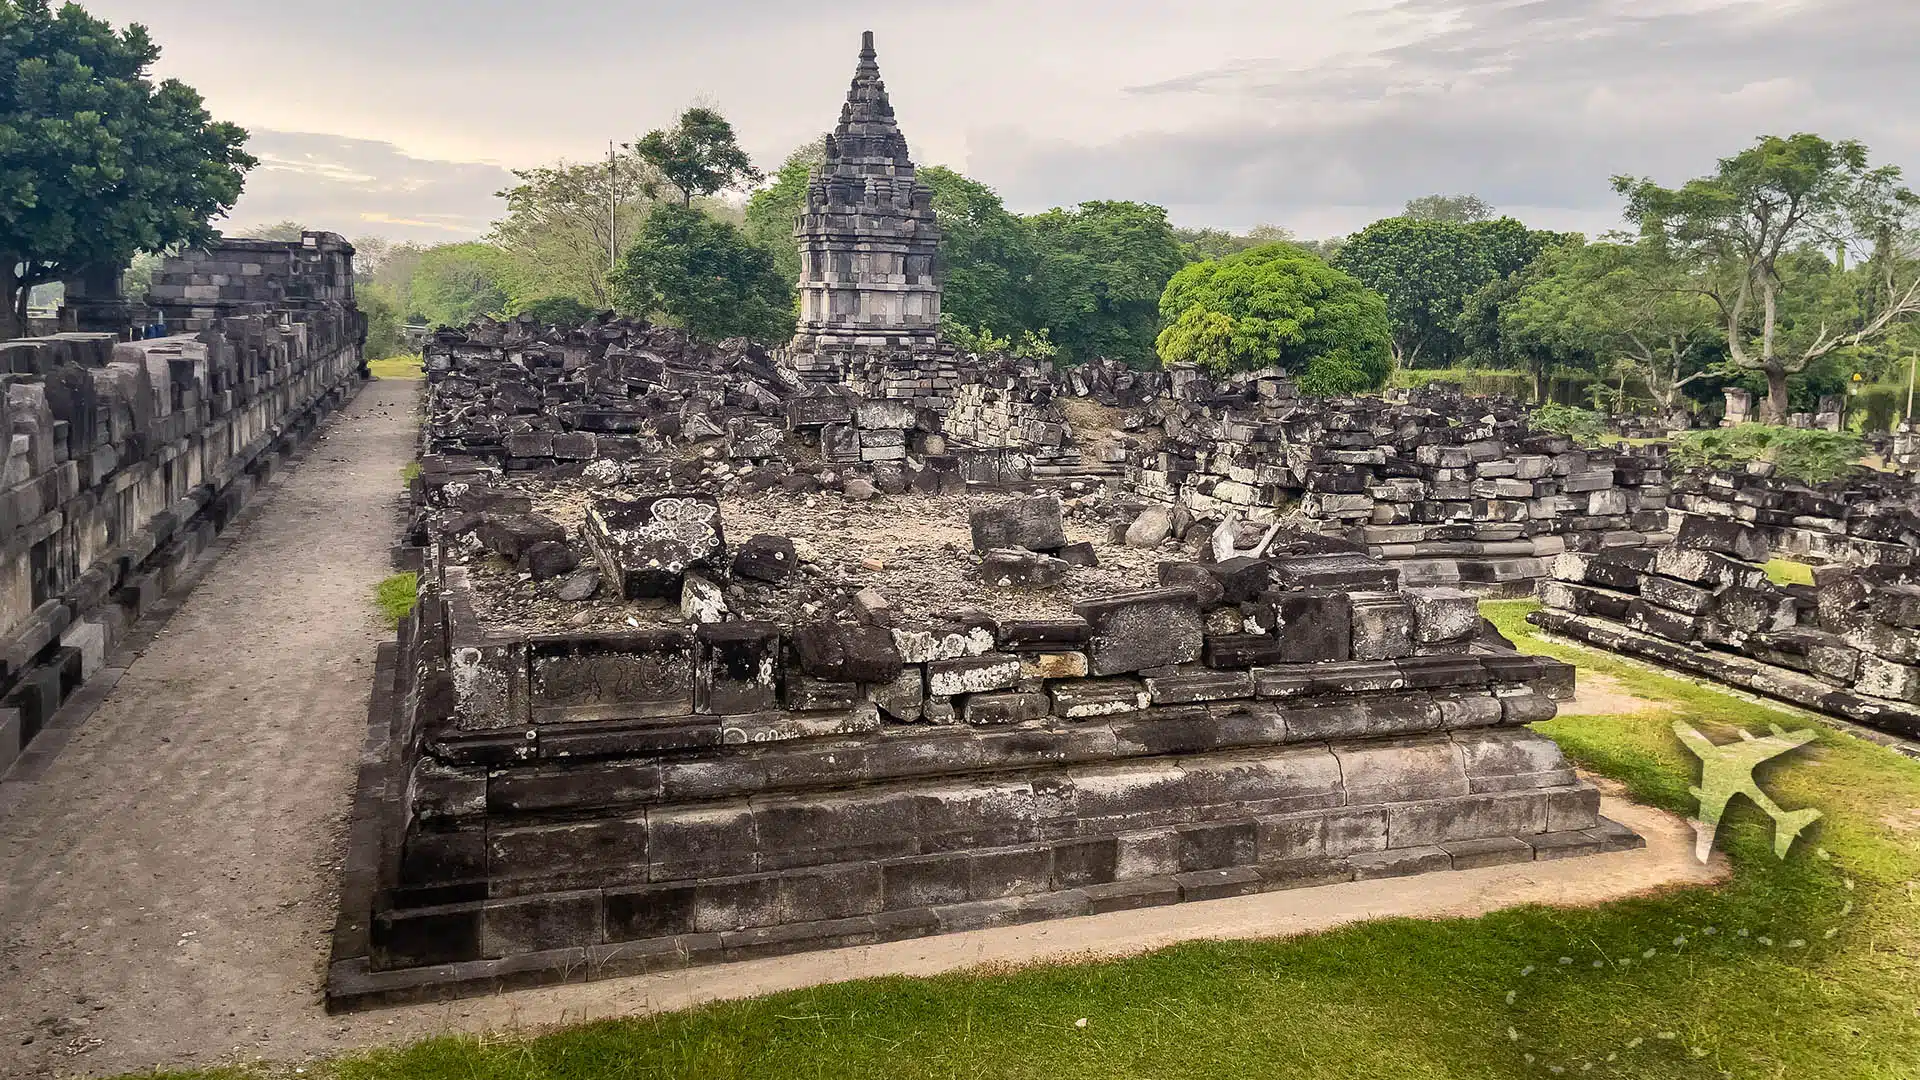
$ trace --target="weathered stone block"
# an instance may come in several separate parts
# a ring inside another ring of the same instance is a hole
[[[1406,600],[1396,593],[1354,593],[1349,596],[1352,606],[1352,657],[1358,661],[1377,661],[1411,656],[1415,651],[1413,615]]]
[[[1060,500],[1057,496],[1047,494],[1028,497],[1018,497],[994,504],[972,508],[968,514],[974,549],[980,552],[1006,548],[1022,548],[1037,552],[1057,551],[1067,545],[1062,523]]]
[[[1149,694],[1142,682],[1132,679],[1091,679],[1057,684],[1050,689],[1055,714],[1068,719],[1086,719],[1140,711],[1149,707]]]
[[[1018,656],[1006,654],[991,655],[936,661],[928,664],[928,692],[933,695],[944,696],[978,693],[1009,688],[1017,685],[1021,677],[1021,662]]]
[[[781,638],[778,625],[762,622],[708,623],[696,629],[695,692],[695,712],[708,714],[751,713],[778,708]]]
[[[1682,520],[1673,545],[1683,549],[1723,553],[1753,563],[1765,562],[1769,555],[1769,547],[1763,535],[1752,526],[1736,521],[1689,515]]]
[[[725,545],[718,503],[711,495],[690,493],[643,497],[635,500],[595,499],[587,509],[586,537],[604,574],[619,587],[621,596],[631,599],[678,596],[682,575],[690,569],[703,568],[718,573],[724,569]]]
[[[1454,588],[1435,587],[1431,588],[1410,588],[1402,591],[1413,616],[1413,639],[1420,643],[1453,642],[1472,636],[1481,627],[1477,597]]]
[[[1074,611],[1092,627],[1088,648],[1090,672],[1095,675],[1108,675],[1198,661],[1204,639],[1200,611],[1191,593],[1176,589],[1124,594],[1076,604]]]
[[[966,724],[978,726],[1015,723],[1042,718],[1048,714],[1051,702],[1047,694],[1041,693],[996,692],[992,693],[971,693],[962,701],[961,718]]]
[[[811,623],[798,627],[791,634],[797,668],[805,675],[828,681],[864,683],[887,683],[900,676],[903,664],[892,632],[881,627],[835,621]]]
[[[762,534],[751,537],[737,549],[733,561],[733,573],[736,578],[780,585],[790,576],[798,565],[795,546],[789,538]]]
[[[528,640],[526,647],[531,666],[532,719],[538,723],[681,716],[694,712],[694,645],[691,635],[679,629],[666,629],[582,638],[540,637]]]

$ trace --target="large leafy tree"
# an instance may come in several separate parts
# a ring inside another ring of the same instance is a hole
[[[773,345],[791,338],[795,319],[792,287],[780,275],[767,251],[751,241],[737,228],[693,208],[668,204],[656,206],[613,274],[613,292],[619,309],[635,315],[665,315],[697,336],[713,341],[738,336]]]
[[[0,336],[16,336],[24,330],[28,294],[35,285],[60,279],[92,267],[124,267],[136,251],[155,251],[212,238],[210,219],[229,210],[241,193],[244,172],[256,162],[241,149],[247,134],[235,125],[212,121],[196,91],[173,79],[155,83],[147,75],[161,52],[141,25],[129,25],[122,33],[70,3],[54,11],[47,0],[0,0],[0,289],[7,301],[0,315]]]
[[[672,129],[654,129],[632,146],[634,151],[680,191],[683,207],[691,207],[692,199],[765,179],[739,144],[731,124],[717,111],[703,106],[686,109]]]
[[[636,235],[652,201],[650,195],[660,174],[633,152],[614,155],[609,162],[565,163],[514,172],[519,183],[498,195],[506,201],[507,215],[494,224],[489,240],[506,252],[516,265],[517,276],[535,285],[538,296],[522,298],[529,303],[541,298],[569,298],[594,309],[607,309],[613,305],[608,276],[621,242]]]
[[[770,185],[754,192],[745,207],[743,230],[749,238],[768,251],[781,275],[791,285],[797,285],[801,269],[798,245],[795,236],[796,223],[803,207],[812,169],[824,161],[824,135],[791,151]]]
[[[1493,207],[1477,195],[1469,193],[1455,196],[1432,194],[1411,199],[1405,204],[1402,216],[1410,219],[1462,223],[1485,221],[1493,216]]]
[[[480,316],[504,315],[514,295],[512,266],[505,252],[491,245],[477,242],[438,245],[421,252],[410,279],[406,306],[431,325],[464,326]]]
[[[1788,137],[1766,136],[1739,154],[1720,160],[1714,173],[1670,189],[1630,175],[1614,178],[1614,187],[1625,198],[1627,216],[1641,226],[1644,242],[1655,246],[1685,275],[1689,287],[1715,304],[1731,364],[1765,376],[1767,391],[1761,419],[1784,424],[1790,407],[1789,378],[1837,351],[1883,338],[1920,309],[1920,270],[1904,251],[1919,198],[1902,184],[1897,166],[1870,167],[1867,148],[1857,141],[1834,142],[1803,132]],[[1868,251],[1863,273],[1872,286],[1840,297],[1834,267],[1809,251]]]
[[[1334,263],[1386,297],[1393,328],[1393,353],[1396,366],[1411,367],[1425,362],[1444,367],[1466,353],[1457,328],[1469,297],[1489,283],[1517,272],[1562,236],[1529,229],[1512,218],[1473,222],[1401,216],[1377,221],[1348,240]]]
[[[1313,393],[1348,393],[1379,386],[1390,369],[1388,316],[1384,300],[1354,278],[1300,247],[1282,243],[1255,248],[1221,259],[1191,264],[1172,276],[1159,305],[1166,327],[1157,338],[1157,350],[1164,363],[1195,363],[1219,374],[1277,366],[1299,375],[1302,387]]]
[[[1029,326],[1047,327],[1062,353],[1078,362],[1104,356],[1140,366],[1153,363],[1161,296],[1169,280],[1186,262],[1162,207],[1130,202],[1102,201],[1083,203],[1073,209],[1055,209],[1026,219],[1036,257],[1029,289]]]
[[[1007,210],[995,190],[945,167],[935,166],[920,170],[919,177],[933,191],[933,205],[942,233],[940,252],[944,316],[949,323],[1015,339],[1024,331],[1044,331],[1048,324],[1029,321],[1027,295],[1034,268],[1034,250],[1029,230],[1020,218]]]

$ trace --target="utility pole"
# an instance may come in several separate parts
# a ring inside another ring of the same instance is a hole
[[[609,140],[609,273],[616,268],[618,255],[617,242],[617,213],[618,205],[617,182],[617,160],[613,141]]]

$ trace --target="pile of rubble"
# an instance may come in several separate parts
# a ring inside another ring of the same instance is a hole
[[[1854,469],[1844,478],[1813,487],[1779,475],[1767,463],[1758,463],[1741,472],[1690,470],[1675,480],[1672,502],[1676,510],[1755,525],[1775,554],[1816,561],[1864,565],[1908,565],[1920,549],[1920,487],[1910,477],[1863,468]]]
[[[1544,560],[1562,551],[1641,546],[1666,526],[1667,463],[1655,448],[1628,453],[1581,448],[1565,437],[1530,430],[1526,406],[1501,398],[1465,398],[1445,391],[1417,392],[1401,404],[1371,398],[1306,400],[1282,377],[1253,377],[1221,388],[1191,372],[1174,372],[1173,393],[1145,411],[1146,424],[1162,436],[1130,456],[1129,484],[1142,494],[1178,503],[1200,516],[1270,519],[1295,503],[1303,517],[1336,529],[1425,582],[1527,587],[1544,572]]]
[[[1555,561],[1553,578],[1539,588],[1545,608],[1529,617],[1543,628],[1616,651],[1741,687],[1910,738],[1920,737],[1920,588],[1914,584],[1920,573],[1910,566],[1820,567],[1813,587],[1772,584],[1762,564],[1770,554],[1765,536],[1755,527],[1731,520],[1686,516],[1672,545],[1656,549],[1561,554]]]

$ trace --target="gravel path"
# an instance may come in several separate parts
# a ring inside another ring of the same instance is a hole
[[[303,1057],[347,1033],[318,1008],[336,873],[377,646],[389,633],[370,607],[370,589],[387,574],[401,506],[401,469],[412,457],[418,382],[375,381],[329,422],[300,464],[228,534],[233,539],[170,621],[137,657],[109,658],[108,678],[125,665],[104,701],[36,780],[9,779],[0,826],[0,1077],[94,1074],[232,1057]]]

